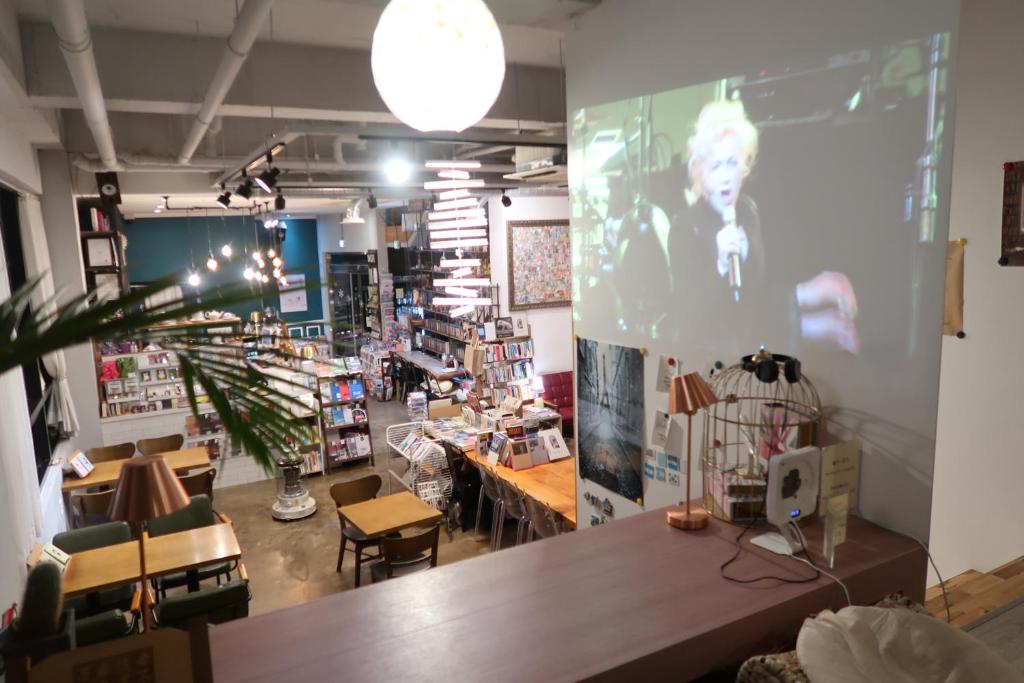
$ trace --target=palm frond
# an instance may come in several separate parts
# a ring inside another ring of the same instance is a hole
[[[203,330],[161,329],[161,324],[176,321],[198,312],[249,303],[257,299],[260,293],[247,283],[231,284],[157,304],[147,302],[181,280],[171,276],[108,301],[98,301],[92,293],[72,297],[58,307],[53,297],[33,309],[30,304],[40,285],[42,276],[26,283],[0,304],[0,373],[33,361],[50,352],[91,340],[102,342],[137,340],[155,344],[177,357],[191,412],[198,416],[202,403],[195,387],[200,387],[221,421],[234,446],[244,448],[265,471],[272,472],[278,460],[295,461],[302,445],[316,440],[313,426],[297,415],[309,413],[310,407],[288,392],[268,386],[266,374],[243,359],[240,347],[219,341],[220,336]],[[301,358],[275,350],[265,353],[265,365],[293,371]],[[274,378],[284,388],[306,389],[306,384]],[[311,281],[308,288],[319,286]]]

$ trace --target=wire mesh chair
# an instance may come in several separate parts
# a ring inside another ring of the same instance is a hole
[[[503,514],[497,531],[496,548],[500,551],[505,518],[515,520],[517,524],[517,528],[514,546],[522,543],[530,524],[523,497],[516,487],[499,478],[497,482],[501,496]]]
[[[551,508],[530,497],[524,497],[527,514],[530,522],[529,536],[528,540],[532,540],[533,535],[543,539],[558,535],[564,532],[562,525],[557,516]]]
[[[483,507],[483,500],[488,500],[491,504],[491,529],[489,538],[491,551],[495,549],[495,542],[499,520],[503,519],[502,500],[497,478],[485,467],[480,466],[479,471],[481,482],[481,487],[478,501],[475,530],[475,536],[479,536]]]

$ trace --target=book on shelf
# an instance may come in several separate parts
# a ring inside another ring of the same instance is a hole
[[[365,398],[365,388],[362,379],[350,379],[348,383],[348,387],[350,394],[350,400],[361,400]]]

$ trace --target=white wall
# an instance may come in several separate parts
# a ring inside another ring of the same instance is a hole
[[[845,53],[950,31],[955,39],[958,0],[911,0],[895,3],[885,0],[784,0],[696,2],[607,0],[576,20],[566,36],[566,94],[569,121],[578,109],[745,74],[752,77],[759,71],[820,62]],[[921,254],[922,275],[913,289],[921,333],[912,358],[898,358],[900,337],[906,339],[906,320],[871,327],[874,354],[889,363],[897,362],[915,375],[913,383],[896,383],[881,362],[862,363],[852,356],[817,350],[800,350],[807,375],[814,379],[825,407],[842,412],[843,420],[830,419],[829,429],[843,428],[863,441],[860,513],[880,524],[926,537],[929,526],[940,347],[942,248]],[[659,354],[679,355],[690,369],[706,370],[715,359],[733,365],[740,354],[699,348],[700,344],[726,346],[729,340],[692,339],[677,346],[665,339],[621,329],[610,305],[595,294],[588,301],[577,297],[575,331],[580,337],[648,349],[645,374],[646,435],[650,433],[655,409],[666,404],[666,395],[653,391]],[[942,245],[946,238],[950,157],[948,139],[953,114],[945,112],[944,154],[940,161],[935,240]],[[590,510],[581,501],[585,490],[612,499],[618,517],[639,512],[640,507],[589,482],[577,481],[579,526],[586,526]],[[648,509],[676,502],[683,492],[646,479],[645,502]],[[624,275],[638,291],[663,291],[655,284],[665,269],[648,272],[639,267]],[[906,266],[899,273],[884,269],[870,282],[875,292],[886,282],[908,273]],[[822,159],[822,169],[854,169],[856,160]],[[581,172],[570,140],[570,183]],[[694,493],[700,493],[700,477],[694,477]],[[838,228],[825,221],[822,231]],[[574,216],[574,238],[580,220]],[[863,181],[871,171],[854,176]],[[746,354],[757,349],[750,343]]]
[[[510,316],[507,238],[506,221],[527,220],[568,220],[570,214],[568,196],[521,196],[512,194],[512,206],[505,208],[496,196],[488,204],[490,224],[490,242],[492,282],[498,283],[501,315]],[[573,337],[571,308],[567,307],[525,310],[535,345],[535,371],[539,374],[573,370]]]
[[[964,0],[962,7],[958,68],[958,88],[950,229],[950,240],[966,236],[964,298],[964,340],[944,337],[941,371],[931,536],[932,553],[945,579],[971,568],[984,572],[1024,554],[1024,495],[1020,492],[1024,474],[1024,429],[1020,417],[1022,371],[1017,360],[1024,335],[1024,311],[1014,297],[1024,291],[1024,267],[999,267],[1003,162],[1024,160],[1024,79],[1018,66],[1024,62],[1024,47],[1019,39],[1020,26],[1024,26],[1024,4],[1016,0]]]
[[[68,157],[63,151],[44,151],[38,152],[43,192],[39,199],[50,257],[55,291],[63,292],[62,300],[85,293],[84,273],[74,197],[72,191]],[[99,399],[97,394],[92,345],[87,343],[70,347],[64,351],[68,372],[68,379],[80,426],[76,441],[84,449],[103,444],[99,415]]]

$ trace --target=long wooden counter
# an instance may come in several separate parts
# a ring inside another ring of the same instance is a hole
[[[664,508],[577,532],[540,540],[271,613],[219,625],[210,630],[214,679],[219,683],[308,683],[312,681],[439,681],[487,680],[491,683],[534,681],[687,681],[753,655],[790,647],[804,619],[826,608],[836,610],[846,605],[842,589],[825,575],[805,585],[769,581],[744,586],[722,579],[719,566],[733,555],[739,528],[714,520],[703,530],[687,533],[666,525]],[[846,583],[856,604],[870,604],[899,589],[916,601],[924,601],[927,555],[915,541],[851,517],[847,541],[837,549],[834,573]],[[744,553],[729,569],[736,578],[752,578],[768,574],[797,578],[810,575],[808,566],[750,545],[750,534],[742,541]],[[820,563],[821,522],[805,529],[814,560]]]

